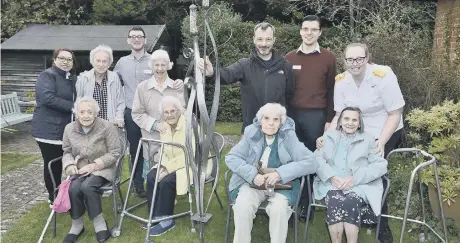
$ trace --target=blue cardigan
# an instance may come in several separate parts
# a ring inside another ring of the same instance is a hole
[[[227,166],[233,173],[229,185],[229,190],[232,191],[244,184],[252,184],[254,179],[258,172],[257,170],[259,159],[263,153],[264,135],[261,130],[259,121],[255,118],[253,123],[245,128],[244,137],[239,143],[232,148],[230,152],[226,155],[225,160]],[[295,179],[306,175],[316,173],[317,165],[313,153],[304,146],[298,139],[296,135],[294,122],[291,118],[287,118],[286,122],[282,126],[279,131],[277,144],[278,148],[278,153],[281,165],[276,170],[279,174],[281,179],[280,183],[285,184]]]

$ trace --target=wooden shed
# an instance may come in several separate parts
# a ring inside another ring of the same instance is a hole
[[[97,46],[101,44],[108,45],[113,49],[114,55],[114,62],[111,70],[120,57],[127,55],[132,51],[127,43],[127,39],[128,31],[135,26],[127,25],[55,25],[31,24],[4,42],[1,47],[1,90],[2,94],[17,92],[19,97],[21,108],[28,107],[35,105],[35,85],[38,75],[44,70],[48,68],[52,65],[52,51],[58,48],[68,48],[75,52],[77,63],[77,73],[90,69],[91,65],[89,62],[89,52]],[[147,43],[146,47],[149,52],[162,46],[169,46],[170,40],[169,36],[165,30],[165,25],[140,25],[146,33],[147,39]]]

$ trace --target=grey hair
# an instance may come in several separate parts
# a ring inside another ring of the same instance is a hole
[[[113,52],[111,48],[109,46],[105,45],[100,45],[90,51],[90,62],[94,67],[94,57],[96,53],[102,51],[106,52],[109,56],[109,67],[113,62]]]
[[[268,112],[268,111],[277,113],[275,114],[278,115],[279,115],[281,120],[281,125],[282,125],[286,122],[287,116],[286,108],[278,103],[267,103],[259,109],[256,115],[258,121],[260,122],[262,118],[262,116]]]
[[[359,116],[359,126],[357,131],[361,133],[365,132],[364,131],[364,123],[362,113],[360,109],[361,108],[355,107],[345,107],[347,108],[343,109],[337,121],[337,125],[336,130],[341,131],[342,131],[342,127],[341,120],[343,115],[345,111],[354,111],[358,112]]]
[[[86,102],[90,102],[91,104],[91,106],[96,115],[96,117],[100,110],[100,108],[96,100],[93,98],[89,96],[84,96],[86,97],[77,98],[77,99],[74,104],[74,106],[72,110],[76,117],[78,117],[78,108],[81,103]]]
[[[153,62],[157,61],[158,60],[165,60],[167,64],[167,70],[171,70],[173,66],[173,62],[170,61],[170,58],[168,53],[164,50],[163,50],[160,49],[155,51],[151,54],[149,64],[148,62],[149,67],[153,70]]]
[[[259,28],[263,30],[264,31],[268,29],[269,28],[271,28],[273,30],[273,34],[275,37],[275,27],[271,24],[267,22],[263,22],[258,24],[254,27],[254,35],[255,33]]]
[[[163,116],[164,110],[163,106],[166,104],[172,104],[176,107],[178,112],[181,114],[183,114],[184,110],[184,108],[181,103],[181,102],[177,97],[171,96],[166,96],[162,98],[159,104],[159,109],[161,116]]]

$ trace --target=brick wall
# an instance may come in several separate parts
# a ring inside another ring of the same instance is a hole
[[[454,64],[455,68],[460,68],[460,0],[438,0],[437,5],[435,29],[433,47],[435,64],[443,66],[449,62],[450,64]]]

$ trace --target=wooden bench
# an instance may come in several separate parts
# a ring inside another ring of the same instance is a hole
[[[27,114],[21,113],[19,105],[19,102],[18,97],[16,92],[13,92],[13,93],[5,95],[1,95],[1,125],[0,127],[3,128],[23,122],[32,120],[33,114]]]

